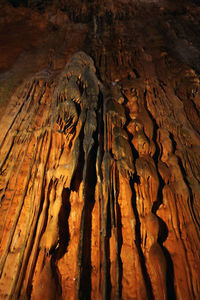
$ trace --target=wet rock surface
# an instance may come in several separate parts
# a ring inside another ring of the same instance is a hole
[[[114,1],[71,1],[14,1],[2,1],[0,13],[0,93],[0,255],[0,298],[7,299],[198,299],[200,292],[200,241],[199,237],[200,209],[200,129],[199,28],[198,19],[200,11],[197,1],[119,1]]]

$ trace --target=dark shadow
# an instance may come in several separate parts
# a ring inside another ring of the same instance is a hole
[[[176,142],[175,141],[172,133],[169,133],[169,136],[171,140],[173,149],[172,152],[174,153],[176,149]]]
[[[157,132],[159,127],[158,126],[155,120],[152,115],[147,106],[147,102],[146,97],[147,91],[145,88],[144,97],[144,106],[147,113],[153,124],[153,135],[152,139],[155,145],[155,152],[153,156],[153,158],[155,162],[156,166],[157,165],[160,154],[160,150],[158,145],[157,142]],[[155,92],[155,88],[153,88],[154,94]],[[156,99],[156,95],[154,95],[155,97]]]
[[[166,273],[166,282],[167,296],[167,300],[176,300],[176,294],[174,286],[174,269],[172,260],[170,255],[166,248],[162,245],[161,246],[161,247],[165,257],[167,266]]]
[[[71,209],[71,206],[69,201],[70,195],[70,190],[68,189],[63,189],[62,198],[62,205],[60,210],[58,219],[59,233],[59,245],[58,249],[55,250],[55,254],[54,256],[56,260],[57,260],[61,259],[64,255],[66,253],[70,238],[69,230],[69,226],[68,221]]]
[[[83,197],[84,205],[81,218],[81,220],[79,250],[78,260],[79,268],[78,274],[79,280],[79,286],[77,286],[77,291],[79,299],[83,300],[87,300],[91,299],[91,274],[92,270],[91,259],[91,245],[92,223],[92,212],[95,202],[95,189],[97,180],[96,171],[96,159],[98,144],[98,137],[96,131],[93,137],[95,142],[89,154],[88,153],[87,165],[84,166],[86,174],[85,179],[83,183],[84,184],[83,193]]]
[[[163,200],[163,193],[162,193],[165,183],[160,174],[158,170],[158,163],[156,163],[157,174],[158,176],[159,182],[158,193],[157,197],[157,201],[154,202],[152,208],[152,212],[155,214],[161,204],[162,204]]]
[[[56,260],[57,260],[53,255],[51,261],[51,266],[53,275],[56,285],[56,299],[61,299],[62,293],[62,279],[61,275],[57,266]]]
[[[133,138],[133,134],[128,131],[127,128],[128,124],[130,123],[132,119],[130,117],[130,112],[128,108],[127,109],[126,105],[128,101],[128,100],[124,94],[122,93],[125,100],[124,103],[125,104],[124,109],[125,107],[126,122],[124,126],[124,129],[128,135],[129,144],[131,148],[133,156],[134,163],[139,156],[138,153],[134,147],[132,142],[131,141]]]
[[[168,229],[165,223],[160,217],[156,215],[157,218],[159,222],[159,231],[158,238],[158,242],[161,244],[167,239],[168,235]]]
[[[84,153],[82,144],[83,136],[83,128],[82,128],[79,136],[80,140],[80,143],[79,154],[77,167],[72,178],[71,183],[70,189],[73,191],[74,191],[78,192],[80,185],[83,179],[83,175],[84,161]]]
[[[163,242],[167,239],[168,235],[168,229],[164,221],[156,215],[159,221],[159,229],[158,242],[161,247],[165,257],[167,267],[166,272],[166,281],[167,299],[170,300],[176,300],[176,294],[174,286],[174,269],[172,260],[170,255],[167,249],[163,246]]]
[[[159,128],[155,120],[152,115],[147,106],[146,99],[147,90],[145,88],[144,97],[144,106],[149,117],[153,123],[153,134],[152,139],[154,143],[155,147],[155,152],[152,158],[154,160],[157,173],[159,181],[159,185],[158,190],[157,200],[153,203],[152,212],[155,214],[159,207],[162,203],[163,202],[163,198],[162,191],[165,184],[165,183],[160,174],[158,170],[158,162],[160,158],[160,150],[157,141],[157,132]]]
[[[9,0],[8,2],[14,7],[16,8],[20,6],[22,6],[27,7],[28,5],[28,0]]]

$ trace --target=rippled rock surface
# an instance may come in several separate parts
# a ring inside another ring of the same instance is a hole
[[[200,72],[199,7],[197,1],[121,1],[34,1],[2,1],[0,9],[0,237],[0,299],[7,299],[156,299],[199,299],[200,291],[200,183]]]

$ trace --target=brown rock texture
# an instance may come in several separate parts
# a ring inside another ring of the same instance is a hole
[[[0,299],[32,299],[36,300],[73,299],[118,299],[183,300],[200,299],[200,96],[200,27],[199,22],[200,8],[197,1],[137,0],[77,1],[16,1],[0,2],[0,209]]]

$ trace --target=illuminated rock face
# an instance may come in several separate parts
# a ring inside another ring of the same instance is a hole
[[[8,51],[1,66],[0,89],[2,93],[0,132],[0,277],[0,299],[147,299],[198,299],[200,292],[200,249],[199,228],[200,188],[199,184],[200,156],[200,132],[199,60],[194,40],[194,24],[197,11],[195,3],[183,3],[182,7],[162,1],[144,1],[128,3],[122,1],[108,2],[103,6],[97,2],[84,3],[79,10],[74,3],[64,1],[39,13],[31,8],[2,6],[1,11],[7,11],[7,17],[1,18],[2,22],[10,31],[10,35],[15,36],[10,17],[15,16],[16,28],[21,28],[21,23],[31,25],[37,37],[31,36],[17,48]],[[47,37],[45,46],[39,37],[40,33]],[[37,1],[31,1],[30,7],[39,5]],[[27,26],[23,36],[28,36]],[[18,57],[13,65],[13,57]],[[5,43],[5,36],[0,37]]]

